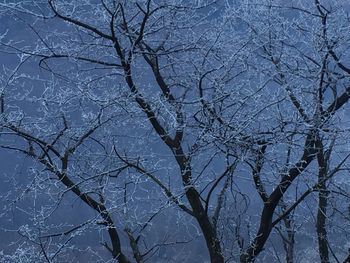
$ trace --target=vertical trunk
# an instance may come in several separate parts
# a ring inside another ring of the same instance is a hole
[[[176,149],[173,149],[176,160],[180,168],[182,174],[182,178],[183,184],[186,190],[186,196],[189,202],[192,209],[194,215],[200,227],[205,239],[207,248],[209,252],[211,263],[224,263],[224,258],[221,252],[221,248],[219,240],[217,238],[217,234],[215,228],[210,220],[208,215],[203,206],[200,195],[197,190],[193,187],[192,182],[192,173],[189,159],[184,153],[180,147]]]
[[[327,263],[329,262],[329,258],[327,234],[326,225],[327,201],[328,195],[326,183],[325,184],[326,169],[322,167],[320,167],[319,176],[319,200],[317,213],[316,224],[316,228],[318,240],[319,253],[320,257],[321,263]]]
[[[193,188],[187,189],[186,195],[193,210],[194,215],[201,229],[205,239],[207,248],[209,252],[211,263],[223,263],[224,261],[223,254],[222,256],[220,243],[217,237],[215,229],[213,228],[213,224],[211,223],[207,214],[200,200],[199,193]]]
[[[286,252],[286,262],[289,263],[293,263],[294,261],[294,231],[291,217],[290,216],[286,216],[286,217],[284,220],[285,226],[287,229],[287,240],[285,240],[284,244],[284,248]]]
[[[327,239],[326,220],[326,216],[327,202],[328,194],[326,191],[326,184],[325,186],[324,182],[320,188],[319,197],[319,201],[317,215],[316,227],[318,239],[319,252],[321,263],[329,263],[329,257]]]
[[[324,151],[322,142],[319,138],[316,142],[316,147],[318,148],[317,159],[319,168],[318,179],[319,189],[318,187],[319,193],[319,200],[317,213],[316,224],[316,228],[318,240],[319,252],[321,263],[329,263],[329,256],[327,234],[326,226],[327,208],[327,203],[328,193],[326,184],[327,172],[328,169],[327,164],[327,157]]]

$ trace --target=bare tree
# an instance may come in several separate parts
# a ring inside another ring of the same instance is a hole
[[[288,3],[281,1],[184,1],[180,0],[100,1],[84,0],[73,1],[50,0],[46,1],[7,1],[0,5],[1,20],[9,27],[1,33],[1,53],[6,64],[2,70],[0,97],[0,146],[4,152],[17,152],[28,159],[28,176],[19,189],[10,189],[9,194],[14,199],[4,207],[4,212],[19,209],[17,205],[30,197],[33,205],[19,208],[28,215],[31,223],[18,228],[18,233],[29,245],[6,259],[18,260],[18,252],[31,254],[33,249],[40,252],[37,262],[57,262],[77,253],[90,255],[95,262],[107,262],[111,258],[119,262],[174,261],[204,262],[208,257],[212,263],[236,261],[253,262],[264,249],[269,250],[268,240],[275,242],[274,231],[282,238],[287,262],[294,262],[297,239],[304,236],[295,229],[306,229],[309,222],[298,222],[297,215],[316,215],[316,230],[312,235],[318,239],[320,262],[329,262],[331,255],[335,260],[346,255],[331,240],[333,235],[327,232],[330,217],[341,224],[350,220],[345,214],[346,207],[333,205],[331,198],[349,201],[346,187],[341,183],[346,174],[349,155],[344,148],[348,133],[347,122],[342,115],[350,99],[349,77],[350,69],[346,62],[349,31],[345,6],[338,2]],[[64,204],[80,202],[86,215],[68,217],[65,224],[57,224],[57,215],[66,209]],[[90,246],[77,245],[93,230],[105,252]],[[307,211],[308,198],[318,192],[318,208]],[[204,246],[208,254],[200,255],[188,247]]]

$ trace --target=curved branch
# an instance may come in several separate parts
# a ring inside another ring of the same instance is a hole
[[[57,17],[58,17],[67,22],[71,23],[80,27],[88,30],[103,38],[108,39],[113,41],[113,37],[104,33],[95,27],[69,17],[63,15],[58,12],[54,5],[54,0],[49,0],[48,2],[51,9]]]

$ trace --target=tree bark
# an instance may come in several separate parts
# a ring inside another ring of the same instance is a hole
[[[327,161],[323,149],[323,145],[321,141],[317,139],[316,146],[319,151],[317,157],[319,168],[318,180],[319,186],[318,190],[319,192],[319,198],[317,214],[316,223],[316,228],[318,240],[319,253],[320,257],[321,263],[329,263],[329,258],[328,243],[326,226],[327,212],[327,205],[328,193],[326,183],[327,169],[328,171],[327,165]]]

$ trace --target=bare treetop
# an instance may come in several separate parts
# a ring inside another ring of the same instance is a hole
[[[0,259],[6,262],[210,262],[214,263],[233,262],[342,262],[348,255],[349,213],[348,146],[350,83],[348,6],[341,1],[241,1],[123,0],[31,1],[20,0],[0,3],[0,53],[2,64],[0,75],[0,154],[10,159],[14,153],[22,159],[22,169],[15,169],[14,162],[1,168],[4,182],[13,182],[2,193],[0,220],[4,221],[3,233],[13,232],[8,243],[0,243]]]

